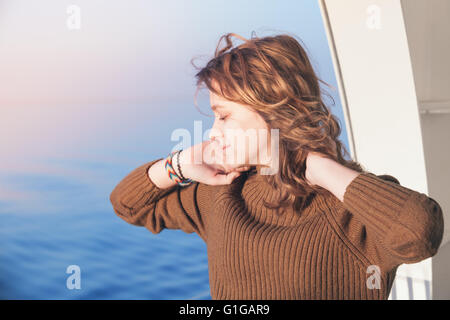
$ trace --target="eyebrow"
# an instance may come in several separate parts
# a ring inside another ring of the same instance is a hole
[[[211,109],[215,111],[216,109],[223,108],[221,109],[225,108],[225,107],[221,105],[215,104],[216,105],[212,105],[211,108]]]

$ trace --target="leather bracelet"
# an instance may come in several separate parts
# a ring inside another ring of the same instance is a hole
[[[187,179],[186,179],[182,173],[181,167],[180,164],[180,155],[182,150],[179,150],[177,153],[177,166],[179,173],[180,176],[182,180],[189,180]]]

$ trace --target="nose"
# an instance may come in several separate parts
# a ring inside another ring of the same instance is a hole
[[[223,145],[224,140],[223,142],[224,137],[223,132],[219,126],[221,125],[217,125],[217,121],[215,121],[212,128],[211,129],[209,135],[209,139],[213,141],[216,141],[220,143],[220,145]]]

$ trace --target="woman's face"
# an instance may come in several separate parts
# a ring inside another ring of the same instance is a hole
[[[264,119],[255,111],[251,107],[230,101],[209,91],[210,97],[210,104],[215,116],[215,120],[209,136],[214,143],[217,153],[215,156],[216,160],[223,165],[226,171],[242,166],[255,165],[268,165],[270,158],[270,131],[268,126]]]

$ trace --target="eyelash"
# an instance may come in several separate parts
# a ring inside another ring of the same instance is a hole
[[[222,121],[226,119],[227,119],[228,116],[223,116],[225,117],[219,117],[219,120],[223,120]]]

